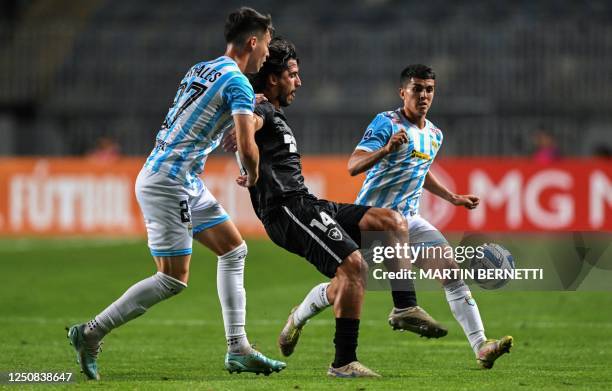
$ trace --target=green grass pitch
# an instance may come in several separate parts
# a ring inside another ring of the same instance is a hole
[[[307,325],[294,355],[286,360],[288,367],[283,372],[266,377],[252,374],[229,375],[223,368],[225,342],[215,283],[216,260],[208,250],[195,244],[189,288],[180,295],[156,306],[143,316],[108,335],[99,362],[102,381],[98,384],[87,382],[79,371],[64,331],[65,326],[88,320],[121,294],[133,283],[154,273],[154,266],[144,241],[36,240],[1,240],[0,248],[0,371],[73,371],[77,382],[61,386],[69,389],[99,387],[115,389],[296,390],[344,389],[348,390],[447,389],[528,390],[603,389],[612,387],[612,292],[475,292],[489,338],[509,334],[515,336],[515,345],[511,354],[501,358],[491,371],[479,370],[463,333],[452,317],[442,291],[419,293],[420,304],[449,327],[449,336],[439,340],[424,340],[413,334],[392,331],[385,321],[392,302],[388,292],[368,292],[364,306],[358,354],[362,362],[383,375],[383,379],[361,380],[328,379],[324,374],[333,356],[333,313],[328,309]],[[246,272],[248,308],[247,325],[250,341],[266,354],[281,359],[275,340],[291,307],[300,301],[312,285],[325,280],[309,264],[266,241],[251,241]],[[0,384],[1,388],[16,389],[13,385]]]

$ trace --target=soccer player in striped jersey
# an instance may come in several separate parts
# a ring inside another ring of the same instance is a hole
[[[245,332],[246,301],[243,279],[247,247],[240,234],[223,208],[208,190],[200,178],[207,156],[219,144],[225,130],[233,125],[236,130],[238,150],[247,173],[245,181],[254,186],[258,177],[259,152],[254,139],[253,113],[255,101],[255,94],[244,72],[257,72],[268,56],[268,46],[273,30],[270,18],[250,8],[242,7],[228,16],[225,26],[226,50],[225,55],[213,60],[199,63],[190,68],[181,82],[172,104],[157,135],[156,144],[136,180],[136,195],[143,214],[147,230],[149,247],[157,267],[157,273],[133,285],[118,299],[87,323],[74,325],[68,331],[68,336],[77,353],[77,358],[84,373],[90,379],[100,379],[96,362],[102,338],[112,330],[141,315],[152,306],[179,293],[187,287],[193,237],[212,251],[218,256],[217,287],[222,310],[228,349],[225,359],[225,368],[231,372],[251,372],[268,374],[285,368],[285,363],[268,358],[251,347]]]
[[[474,195],[460,195],[452,193],[429,171],[443,140],[442,131],[425,118],[434,98],[435,88],[435,74],[431,68],[420,64],[407,66],[401,73],[399,93],[404,105],[396,110],[379,113],[368,127],[362,139],[351,156],[348,165],[350,174],[355,175],[367,171],[366,178],[356,200],[356,204],[390,208],[401,212],[408,220],[410,241],[412,245],[420,244],[424,246],[445,247],[449,245],[443,235],[419,214],[419,203],[423,188],[455,205],[473,209],[479,205],[479,198]],[[467,285],[461,280],[443,280],[443,284],[451,311],[462,327],[481,367],[490,368],[499,356],[509,351],[512,345],[512,337],[507,336],[497,340],[487,340],[478,308]],[[458,268],[453,259],[428,259],[415,263],[421,267],[430,268],[434,265],[450,268]],[[394,308],[389,317],[390,324],[395,327],[405,309]]]

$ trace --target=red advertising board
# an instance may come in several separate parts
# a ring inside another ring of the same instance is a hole
[[[527,159],[448,159],[436,161],[432,171],[453,191],[464,194],[471,193],[481,197],[481,205],[473,211],[455,207],[427,193],[423,196],[421,213],[442,231],[506,231],[523,232],[546,231],[612,231],[612,164],[605,160],[567,160],[551,165],[538,165]],[[139,158],[124,159],[111,164],[100,164],[84,159],[0,159],[0,236],[64,235],[144,235],[144,230],[141,215],[134,196],[134,182],[144,160]],[[252,211],[247,191],[233,183],[238,171],[233,158],[213,156],[207,163],[203,177],[206,185],[224,206],[245,236],[264,235],[263,229]],[[364,176],[349,177],[346,167],[346,157],[304,157],[303,163],[306,182],[312,192],[320,197],[345,202],[353,202]]]

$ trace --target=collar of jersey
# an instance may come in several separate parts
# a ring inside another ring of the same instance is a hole
[[[225,55],[223,55],[219,57],[215,62],[219,62],[217,60],[224,59],[226,59],[237,65],[236,61],[230,57]]]
[[[424,128],[420,128],[415,124],[410,121],[405,115],[402,107],[401,107],[396,110],[402,122],[402,123],[407,124],[409,128],[412,127],[416,129],[417,131],[424,132],[429,131],[428,127],[429,128],[430,124],[429,120],[425,119],[425,124]]]

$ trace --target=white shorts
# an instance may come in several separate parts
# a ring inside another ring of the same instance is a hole
[[[407,216],[409,227],[409,235],[411,244],[421,244],[425,246],[437,246],[445,244],[448,244],[448,242],[441,232],[425,219],[418,214]]]
[[[144,217],[148,238],[148,245],[153,256],[172,256],[187,255],[192,253],[192,238],[194,234],[229,220],[229,216],[223,208],[200,180],[188,187],[178,181],[167,177],[165,173],[155,173],[144,167],[138,175],[135,186],[136,196]]]

